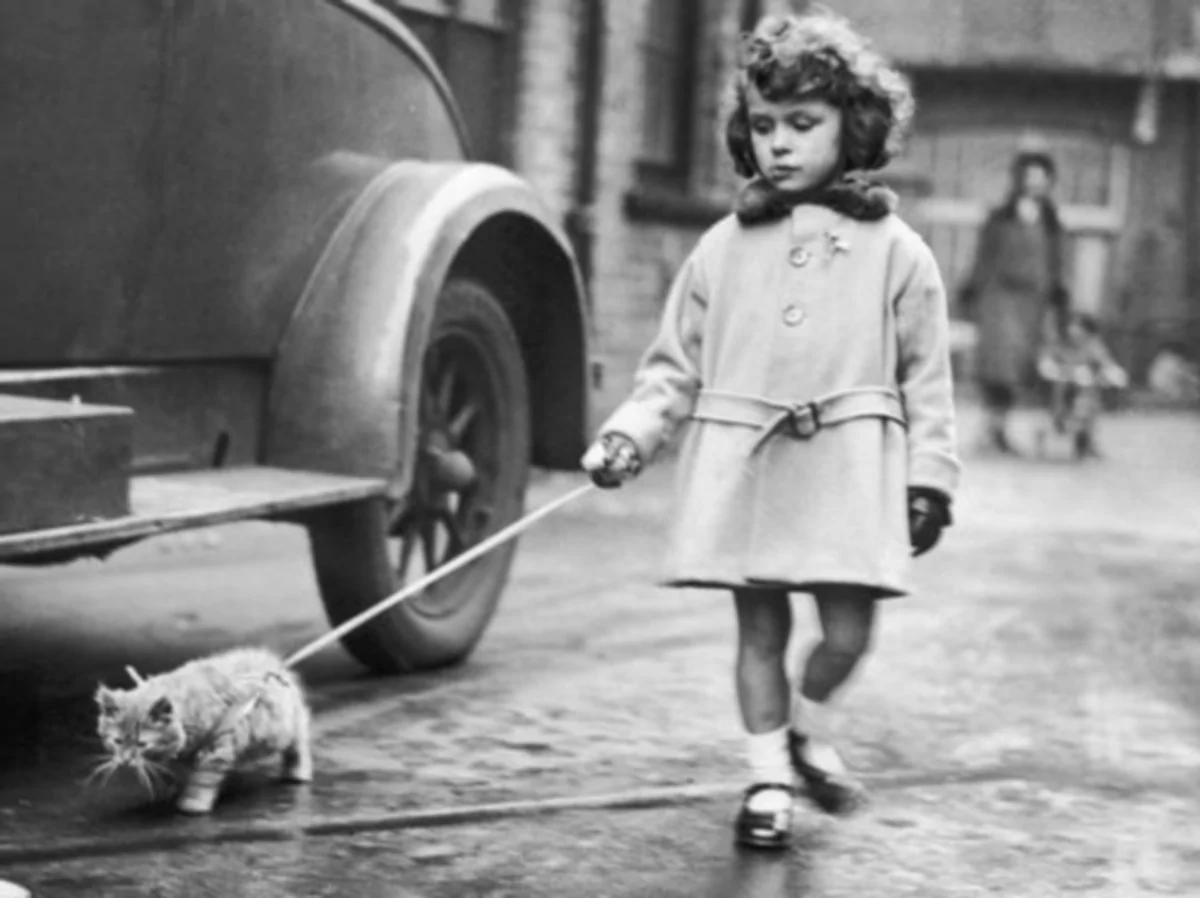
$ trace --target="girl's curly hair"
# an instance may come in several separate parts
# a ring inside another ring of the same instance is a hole
[[[801,16],[769,16],[762,19],[752,33],[743,36],[739,66],[733,81],[733,107],[726,124],[726,142],[738,175],[753,177],[758,170],[753,151],[747,101],[747,90],[753,85],[769,101],[782,102],[817,98],[840,108],[843,113],[842,149],[844,171],[880,169],[899,153],[912,122],[915,105],[908,79],[888,63],[846,21],[820,6]]]

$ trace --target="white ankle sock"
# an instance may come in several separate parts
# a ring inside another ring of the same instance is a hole
[[[792,728],[797,732],[821,741],[828,741],[830,735],[829,730],[831,712],[827,704],[805,698],[798,689],[794,694],[792,705]]]
[[[827,703],[819,703],[806,698],[797,690],[793,700],[793,728],[808,737],[804,745],[803,754],[807,761],[817,767],[830,773],[840,774],[846,772],[846,767],[832,743],[831,720],[832,712]]]
[[[789,786],[795,781],[788,753],[787,740],[787,726],[766,733],[746,735],[747,757],[754,783],[776,783]],[[752,811],[771,813],[790,806],[792,797],[778,790],[764,790],[751,797],[747,804]]]

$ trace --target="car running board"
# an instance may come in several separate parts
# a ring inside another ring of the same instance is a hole
[[[84,554],[87,547],[114,546],[167,532],[221,524],[244,519],[283,518],[299,511],[386,495],[386,480],[259,466],[248,466],[177,473],[136,476],[130,480],[130,515],[46,529],[0,535],[0,561],[32,556]]]

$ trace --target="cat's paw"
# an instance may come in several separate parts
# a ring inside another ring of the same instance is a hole
[[[298,752],[284,752],[280,776],[281,781],[288,783],[300,784],[313,782],[313,762],[310,754]]]
[[[212,786],[191,784],[186,787],[180,795],[176,803],[176,808],[182,813],[192,815],[202,815],[211,813],[216,801],[218,790]]]
[[[196,796],[184,796],[179,799],[176,805],[178,811],[185,814],[198,816],[210,814],[215,804],[214,800]]]

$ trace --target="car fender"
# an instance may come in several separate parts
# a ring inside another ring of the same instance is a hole
[[[539,301],[571,305],[569,320],[578,322],[577,354],[558,375],[570,386],[564,409],[581,434],[586,420],[586,314],[582,284],[568,241],[526,183],[508,170],[490,164],[401,161],[387,166],[369,182],[340,221],[303,288],[272,364],[263,437],[264,462],[271,465],[386,478],[393,496],[408,492],[414,460],[405,448],[413,445],[418,426],[417,390],[422,358],[438,294],[472,236],[497,218],[518,218],[556,249],[554,264],[564,272],[552,294]],[[545,453],[553,466],[567,466],[582,436]]]

